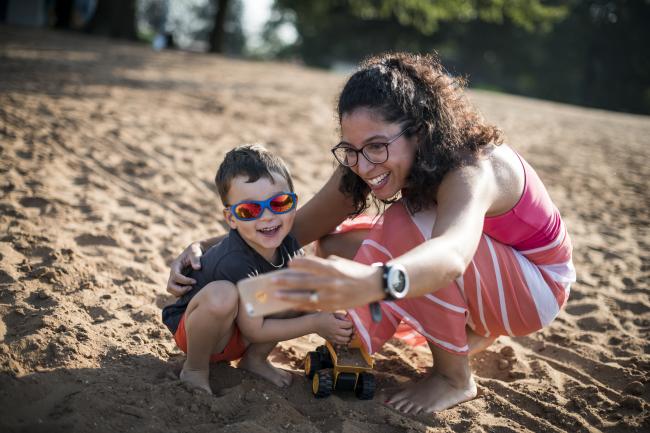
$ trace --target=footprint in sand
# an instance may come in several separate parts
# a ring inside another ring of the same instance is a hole
[[[595,332],[605,332],[615,327],[612,324],[600,318],[592,317],[583,317],[577,321],[579,328],[583,330]]]
[[[582,304],[578,305],[570,305],[566,307],[566,313],[576,316],[582,316],[590,313],[598,309],[598,306],[594,304]]]
[[[107,235],[103,235],[84,234],[74,238],[78,246],[104,246],[117,247],[118,245],[117,241],[112,237]]]
[[[499,380],[505,382],[512,382],[527,377],[526,370],[530,369],[525,362],[518,359],[514,350],[509,346],[504,346],[498,353],[491,350],[484,351],[472,357],[471,363],[474,370],[479,377]]]
[[[15,282],[16,281],[10,274],[5,271],[0,269],[0,284],[11,284]]]
[[[50,200],[37,196],[32,196],[30,197],[24,197],[20,199],[20,203],[23,207],[28,208],[35,208],[39,209],[41,215],[52,208],[52,204]]]
[[[94,323],[104,322],[110,319],[114,319],[116,316],[108,311],[102,307],[98,306],[84,306],[84,308],[90,317],[93,319]]]
[[[631,311],[635,316],[642,316],[650,311],[650,307],[642,302],[636,302],[632,303],[630,302],[626,302],[622,300],[615,299],[616,304],[623,310]]]

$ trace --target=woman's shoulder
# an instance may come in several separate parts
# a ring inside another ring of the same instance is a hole
[[[524,191],[526,182],[526,175],[523,163],[520,157],[510,146],[504,144],[499,146],[495,146],[487,159],[486,164],[491,173],[496,192],[494,202],[488,212],[487,216],[503,214],[513,208],[519,200]]]
[[[522,163],[517,154],[513,149],[505,144],[497,146],[491,146],[483,150],[480,154],[469,157],[466,163],[448,173],[440,186],[438,194],[446,192],[452,196],[456,196],[458,191],[462,189],[471,190],[465,195],[479,196],[483,199],[487,199],[488,209],[487,215],[497,215],[508,211],[516,204],[524,190],[525,182],[525,173]]]

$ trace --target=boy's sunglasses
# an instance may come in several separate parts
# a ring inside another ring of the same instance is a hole
[[[243,201],[229,207],[230,211],[238,220],[249,221],[260,218],[264,211],[264,209],[268,209],[275,214],[283,214],[291,211],[297,206],[297,195],[292,192],[283,192],[262,201]]]

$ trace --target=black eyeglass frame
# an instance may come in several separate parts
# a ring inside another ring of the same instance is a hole
[[[346,167],[353,167],[357,165],[359,160],[359,153],[361,153],[366,160],[372,164],[381,164],[385,162],[389,159],[389,153],[388,146],[404,135],[408,131],[414,127],[411,125],[402,130],[398,135],[388,141],[384,143],[372,142],[367,144],[363,146],[358,150],[353,147],[348,143],[341,142],[331,149],[331,151],[337,161],[342,165]],[[379,145],[383,145],[385,149],[386,156],[384,160],[380,161],[373,161],[364,151],[367,147],[372,145],[375,146]],[[344,148],[348,150],[354,151],[356,156],[354,164],[349,165],[343,162],[337,157],[336,152],[338,148]]]

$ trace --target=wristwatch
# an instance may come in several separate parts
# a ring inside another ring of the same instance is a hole
[[[382,275],[383,283],[383,288],[386,300],[396,300],[404,298],[408,294],[409,288],[409,279],[404,266],[399,264],[391,265],[387,265],[383,263],[375,263],[371,266],[381,267],[383,271]]]

